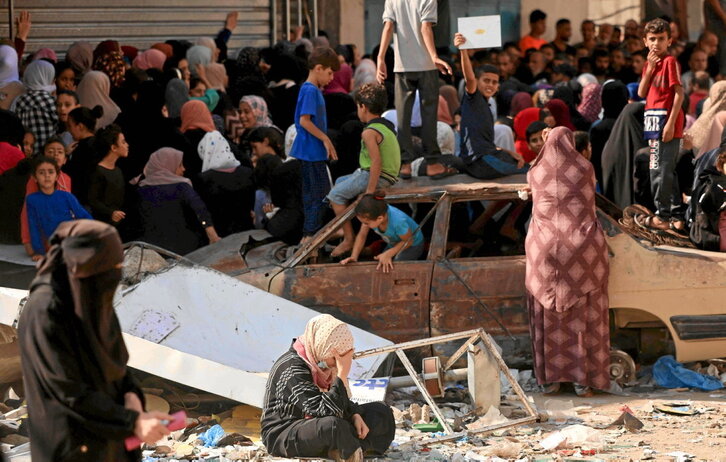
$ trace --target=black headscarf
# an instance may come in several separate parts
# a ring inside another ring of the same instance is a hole
[[[602,105],[604,113],[603,119],[617,119],[619,115],[627,104],[629,95],[626,86],[620,80],[617,80],[606,82],[602,89]]]
[[[50,239],[51,248],[40,264],[38,275],[32,283],[28,300],[20,317],[18,331],[26,398],[30,415],[29,428],[32,460],[38,462],[49,462],[61,460],[140,461],[140,451],[125,451],[124,439],[132,435],[140,412],[125,407],[125,393],[135,393],[143,403],[143,393],[126,366],[128,355],[113,305],[113,297],[121,277],[122,247],[117,231],[110,225],[91,220],[77,220],[60,224]]]
[[[610,137],[603,148],[601,163],[603,178],[602,187],[606,196],[620,207],[624,208],[633,203],[633,187],[634,157],[637,150],[646,146],[646,142],[643,138],[643,130],[644,102],[627,104],[614,124]]]
[[[60,224],[50,239],[50,249],[41,263],[38,275],[31,286],[31,294],[37,286],[50,283],[57,291],[57,296],[69,306],[73,306],[75,315],[80,319],[88,344],[92,351],[86,352],[93,355],[106,381],[110,383],[125,377],[128,354],[122,336],[122,332],[113,307],[113,296],[120,280],[123,255],[122,243],[116,229],[112,226],[94,220],[75,220]]]
[[[269,190],[271,186],[271,177],[273,173],[283,162],[281,158],[276,155],[265,155],[258,159],[253,173],[253,177],[257,188]]]
[[[12,112],[0,109],[0,142],[6,142],[22,149],[25,130],[19,118]]]
[[[603,181],[602,174],[602,164],[601,162],[603,149],[611,134],[617,118],[624,108],[628,103],[628,94],[626,86],[618,80],[607,82],[603,87],[602,92],[602,101],[604,113],[602,120],[591,128],[590,133],[590,141],[592,149],[591,160],[593,164],[598,182],[601,186]]]
[[[580,113],[577,109],[578,99],[573,89],[567,85],[560,85],[555,88],[551,99],[559,99],[565,102],[569,110],[572,123],[575,126],[576,130],[589,131],[590,125],[591,125]]]

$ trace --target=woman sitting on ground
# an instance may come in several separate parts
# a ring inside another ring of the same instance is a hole
[[[261,422],[263,442],[271,455],[285,457],[327,457],[339,461],[353,462],[362,461],[364,455],[383,455],[392,441],[395,433],[395,424],[391,409],[383,403],[377,402],[358,405],[349,399],[348,375],[350,371],[354,350],[353,337],[348,326],[330,315],[322,314],[313,318],[307,323],[304,334],[293,341],[291,348],[277,360],[268,379]]]

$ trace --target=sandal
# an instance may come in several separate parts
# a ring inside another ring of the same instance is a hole
[[[670,229],[670,222],[663,222],[660,224],[656,224],[654,220],[657,218],[655,215],[650,215],[646,216],[640,215],[636,215],[634,218],[635,223],[642,228],[649,230],[665,231]]]
[[[558,382],[553,383],[547,384],[542,387],[544,387],[543,394],[547,395],[551,395],[559,393],[560,391],[561,384]]]
[[[677,234],[682,237],[688,236],[689,235],[687,230],[686,229],[686,225],[684,220],[680,220],[674,219],[676,220],[671,220],[669,224],[670,230],[674,231]],[[680,223],[680,228],[679,226]]]
[[[429,178],[433,180],[437,180],[444,179],[444,178],[458,174],[459,172],[457,169],[453,168],[446,168],[444,172],[433,175],[430,175]]]

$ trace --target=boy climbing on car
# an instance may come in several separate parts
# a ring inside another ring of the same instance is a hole
[[[401,164],[401,155],[394,125],[380,116],[387,106],[387,92],[383,84],[371,83],[362,86],[354,97],[357,107],[357,114],[360,120],[366,124],[361,136],[361,148],[359,158],[360,168],[351,174],[338,178],[335,185],[327,196],[336,215],[341,215],[350,203],[361,194],[371,194],[377,189],[393,185],[397,180]],[[353,249],[354,237],[352,224],[348,221],[343,226],[344,239],[331,253],[332,258],[348,254]]]

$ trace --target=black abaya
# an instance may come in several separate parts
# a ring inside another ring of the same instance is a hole
[[[644,103],[629,103],[623,110],[613,126],[610,137],[604,146],[601,159],[603,180],[602,186],[605,196],[621,208],[625,208],[633,203],[633,192],[635,153],[639,149],[646,147],[647,143],[643,138],[643,123]]]
[[[29,411],[29,429],[33,462],[81,461],[96,462],[139,461],[140,451],[126,452],[123,439],[134,434],[134,425],[140,413],[124,407],[124,393],[133,392],[143,399],[143,394],[126,367],[128,356],[112,303],[114,293],[122,271],[116,267],[123,259],[120,239],[112,226],[89,220],[78,220],[61,224],[51,239],[51,247],[30,290],[30,296],[19,320],[19,336],[26,397]]]

